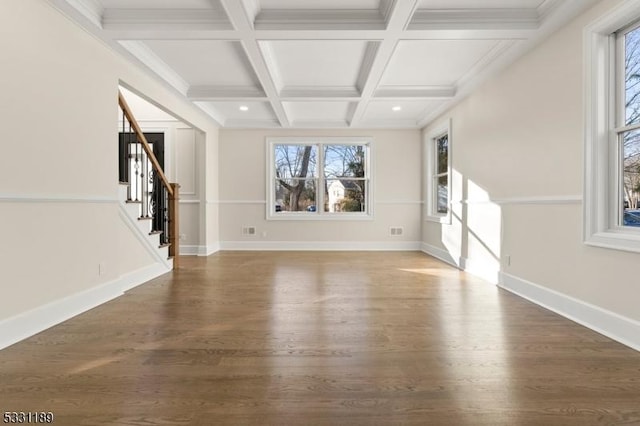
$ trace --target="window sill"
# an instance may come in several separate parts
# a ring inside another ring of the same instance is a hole
[[[595,233],[589,236],[585,240],[585,244],[588,245],[603,248],[632,252],[640,252],[640,233],[634,232],[629,232],[613,230],[606,231]]]
[[[451,215],[443,216],[435,216],[427,215],[424,220],[427,222],[433,222],[447,225],[451,225]]]
[[[271,215],[266,216],[268,221],[371,221],[374,219],[372,214],[353,214],[327,213],[323,214],[311,213],[283,213],[285,214]]]

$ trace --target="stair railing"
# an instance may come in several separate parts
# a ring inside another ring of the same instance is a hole
[[[120,163],[119,170],[121,182],[128,185],[127,196],[127,202],[140,204],[140,220],[151,220],[151,234],[160,234],[160,247],[168,246],[169,256],[173,258],[174,269],[178,269],[179,255],[179,184],[169,182],[151,147],[129,107],[121,92],[118,92],[119,105],[123,113],[122,126],[120,140]]]

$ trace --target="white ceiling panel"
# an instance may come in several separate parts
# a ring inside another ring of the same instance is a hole
[[[353,9],[379,9],[380,5],[380,0],[259,0],[260,7],[263,9],[303,9],[308,10],[319,9],[332,9],[336,10]]]
[[[512,9],[533,8],[537,8],[543,4],[546,0],[421,0],[419,3],[419,9],[460,9],[505,8]]]
[[[338,122],[347,120],[349,115],[352,103],[348,102],[283,102],[283,106],[289,118],[294,122],[330,122],[334,121]]]
[[[296,41],[277,41],[261,42],[261,47],[279,89],[316,87],[339,88],[356,88],[361,67],[367,51],[368,42],[357,40],[344,41],[320,40],[298,40]]]
[[[446,101],[413,101],[401,100],[395,101],[387,100],[385,101],[372,101],[367,105],[363,119],[364,122],[371,123],[375,123],[381,121],[403,121],[411,120],[415,122],[421,119],[427,111],[430,111],[442,105]]]
[[[495,40],[436,40],[408,41],[400,41],[382,78],[381,85],[386,86],[452,86],[497,45]]]
[[[163,61],[172,69],[179,74],[192,86],[202,86],[206,85],[221,86],[237,86],[253,87],[258,85],[257,78],[239,42],[208,40],[151,40],[146,42],[147,46]]]
[[[595,4],[599,0],[50,0],[60,11],[130,60],[197,105],[222,127],[246,128],[303,128],[424,127],[434,118],[554,31]]]
[[[198,105],[215,110],[225,120],[257,120],[261,121],[268,120],[275,121],[276,117],[272,108],[269,102],[252,102],[230,101],[228,102],[197,102]]]

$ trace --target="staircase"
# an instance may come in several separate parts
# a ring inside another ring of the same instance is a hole
[[[119,190],[120,212],[121,217],[137,238],[157,262],[164,265],[169,270],[175,267],[174,260],[174,256],[170,253],[169,248],[171,244],[161,240],[162,231],[156,231],[152,229],[152,218],[141,217],[141,203],[129,200],[127,195],[130,191],[129,184],[121,182]]]
[[[119,93],[119,104],[122,111],[122,127],[119,145],[120,215],[131,230],[154,258],[169,269],[178,268],[179,247],[178,242],[178,211],[179,185],[168,181],[151,147],[121,93]]]

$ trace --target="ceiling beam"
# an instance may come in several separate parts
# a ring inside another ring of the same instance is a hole
[[[375,58],[371,61],[370,70],[362,85],[361,93],[362,99],[357,105],[349,119],[351,127],[357,126],[362,119],[366,110],[369,101],[374,95],[377,86],[389,62],[399,40],[414,13],[418,0],[410,0],[402,2],[397,1],[390,7],[385,37],[379,44],[375,52]]]
[[[291,123],[281,102],[278,97],[279,93],[275,83],[272,78],[265,60],[262,54],[253,30],[253,25],[243,6],[243,2],[235,0],[220,0],[225,11],[237,33],[235,37],[239,37],[247,57],[250,62],[280,124],[283,128],[287,128],[291,127]]]

